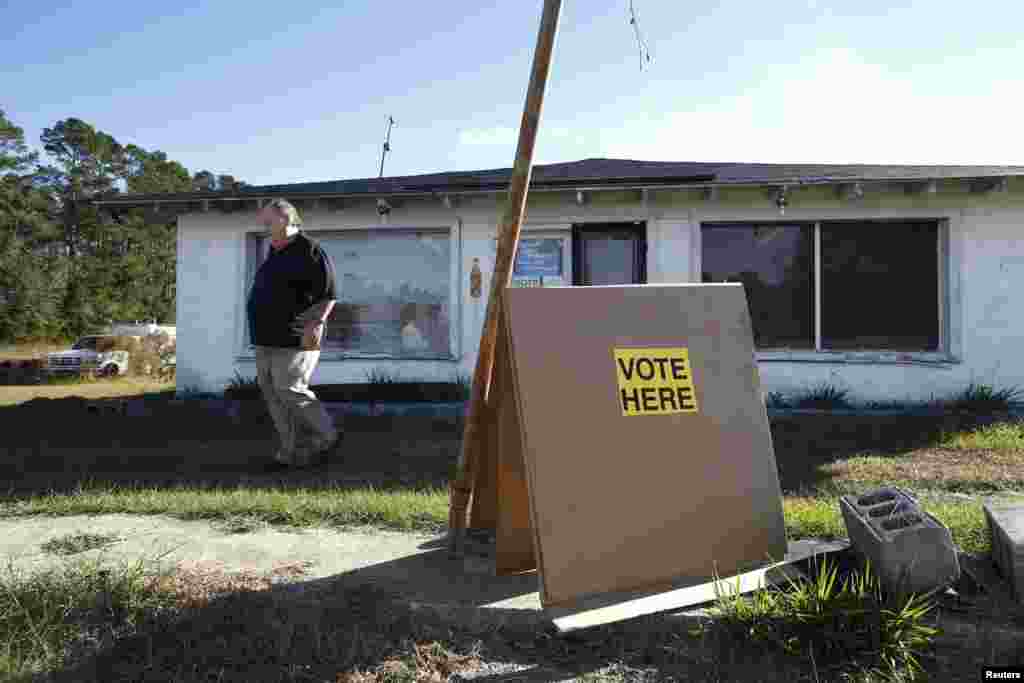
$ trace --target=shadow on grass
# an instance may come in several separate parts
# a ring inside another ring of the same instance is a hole
[[[521,680],[534,681],[562,680],[610,668],[630,669],[654,681],[675,675],[683,680],[705,680],[719,675],[728,680],[809,680],[809,668],[801,662],[706,640],[687,643],[680,623],[651,617],[561,637],[534,615],[499,609],[480,621],[478,604],[535,590],[535,576],[517,577],[512,581],[479,576],[479,586],[462,586],[468,577],[440,550],[413,560],[401,560],[310,583],[305,594],[295,591],[299,586],[225,595],[173,622],[143,625],[136,635],[120,640],[55,674],[50,681],[235,681],[448,680],[447,672],[439,662],[440,678],[399,676],[403,660],[417,674],[431,673],[416,669],[411,642],[440,643],[444,652],[456,655],[478,654],[481,661],[500,664],[477,681]],[[421,597],[407,588],[412,576],[424,583],[423,596],[436,603],[460,594],[463,607],[447,611],[414,608],[409,599]],[[340,673],[370,670],[378,675],[367,679],[345,679]],[[526,669],[513,678],[508,675],[515,669]],[[777,672],[777,678],[765,677],[766,672]]]
[[[491,608],[483,618],[479,606],[537,590],[534,575],[503,578],[469,574],[443,551],[434,551],[317,580],[270,588],[266,591],[231,593],[170,620],[142,624],[136,634],[95,650],[50,678],[56,681],[364,681],[449,680],[446,665],[468,654],[479,670],[481,661],[489,665],[475,681],[551,681],[604,672],[608,680],[742,680],[798,682],[816,680],[811,662],[711,628],[694,637],[688,634],[688,622],[656,615],[559,636],[535,611]],[[1024,653],[1000,650],[958,653],[928,667],[943,672],[944,680],[973,680],[981,664],[1024,664]],[[433,662],[421,660],[417,668],[412,643],[441,645]],[[833,680],[839,666],[850,667],[850,662],[816,662],[819,680]],[[422,609],[415,602],[454,605],[447,609]],[[355,671],[371,672],[372,678],[349,678],[338,675]]]
[[[1003,418],[961,414],[952,414],[943,416],[919,415],[885,416],[847,416],[807,415],[776,417],[771,422],[773,444],[783,492],[794,492],[835,489],[838,484],[834,472],[830,472],[828,466],[855,456],[869,454],[876,457],[897,459],[910,451],[941,446],[944,436],[990,424]]]
[[[462,420],[423,417],[349,416],[339,423],[346,436],[334,462],[323,468],[272,475],[263,470],[277,446],[277,435],[261,401],[248,401],[237,420],[210,408],[210,402],[173,400],[173,391],[144,395],[145,414],[123,415],[112,412],[88,412],[89,402],[82,398],[36,399],[15,407],[0,407],[0,495],[15,499],[46,492],[72,492],[86,482],[90,487],[215,488],[279,489],[292,487],[320,490],[343,488],[411,489],[446,488],[461,449]],[[980,425],[980,419],[964,415],[877,417],[803,415],[773,418],[771,426],[781,485],[785,492],[827,490],[838,482],[827,466],[865,452],[880,457],[897,457],[910,450],[938,446],[943,435]],[[106,402],[116,407],[117,399]]]
[[[124,415],[113,412],[118,400],[103,402],[112,409],[89,412],[90,402],[80,398],[36,399],[17,406],[0,408],[0,492],[9,499],[49,492],[71,492],[86,482],[90,487],[129,486],[160,488],[284,488],[295,486],[314,490],[363,487],[419,489],[445,486],[452,467],[457,463],[462,426],[454,421],[424,417],[352,416],[338,422],[346,437],[334,460],[327,467],[271,475],[263,471],[277,447],[276,431],[260,402],[253,402],[236,420],[201,401],[175,401],[149,396],[144,414]]]

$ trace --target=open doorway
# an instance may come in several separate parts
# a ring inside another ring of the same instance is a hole
[[[645,284],[647,279],[646,266],[646,224],[642,222],[621,222],[617,223],[595,223],[577,224],[573,226],[573,286],[632,284]]]

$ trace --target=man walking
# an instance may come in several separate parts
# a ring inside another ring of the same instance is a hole
[[[281,447],[267,467],[270,472],[324,463],[340,440],[340,435],[331,418],[309,387],[309,382],[320,356],[325,323],[335,305],[336,285],[333,263],[320,245],[300,231],[301,218],[293,205],[285,200],[274,200],[260,211],[260,219],[271,232],[271,250],[255,275],[247,304],[250,335],[256,354],[257,378],[280,438]],[[309,443],[303,443],[303,432],[310,434]]]

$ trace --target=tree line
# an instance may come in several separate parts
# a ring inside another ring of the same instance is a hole
[[[149,320],[175,324],[176,223],[138,210],[99,211],[91,201],[124,192],[146,193],[232,190],[246,185],[232,176],[203,170],[194,174],[161,151],[150,151],[133,144],[122,145],[111,135],[77,118],[62,119],[40,134],[45,156],[27,148],[24,132],[0,110],[0,342],[71,338],[98,331],[112,321]]]

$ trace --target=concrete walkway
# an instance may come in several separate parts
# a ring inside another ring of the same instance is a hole
[[[54,517],[38,516],[0,520],[0,570],[9,568],[22,575],[85,560],[116,568],[142,560],[149,568],[193,570],[229,575],[242,572],[283,584],[281,588],[317,599],[367,584],[403,603],[471,623],[528,624],[571,623],[577,610],[542,610],[536,573],[497,578],[489,562],[481,557],[452,558],[443,536],[379,531],[345,531],[323,528],[289,529],[264,526],[245,533],[232,533],[217,524],[205,521],[184,521],[165,516],[113,515]],[[676,606],[695,602],[694,595],[713,599],[713,593],[705,588],[685,588],[683,583],[679,592],[635,593],[606,596],[579,607],[589,614],[579,625],[616,621],[643,614],[673,609],[672,599],[686,598]],[[109,545],[68,556],[51,554],[42,548],[47,542],[82,534],[116,537]],[[805,554],[838,549],[844,545],[803,541],[790,544],[790,552]],[[688,582],[685,586],[698,587],[701,582]]]
[[[482,571],[467,571],[466,561],[451,558],[442,536],[380,531],[344,531],[324,528],[294,529],[263,527],[244,533],[231,533],[208,521],[182,521],[167,516],[113,515],[49,517],[38,516],[0,520],[0,572],[10,567],[19,574],[66,566],[83,560],[98,561],[102,566],[117,567],[141,560],[153,568],[208,568],[228,574],[244,572],[265,577],[283,566],[303,566],[303,575],[290,582],[297,590],[372,584],[409,602],[521,611],[521,616],[539,617],[541,612],[535,574],[499,578]],[[108,545],[68,556],[50,554],[42,548],[49,541],[80,534],[116,536],[119,540]]]
[[[452,559],[442,536],[380,531],[346,531],[322,528],[296,530],[266,526],[246,533],[232,533],[208,521],[182,521],[167,516],[115,515],[7,518],[0,521],[0,572],[24,575],[88,560],[114,569],[141,560],[153,568],[211,571],[227,575],[239,573],[280,579],[278,589],[296,593],[296,600],[329,601],[331,595],[371,585],[384,598],[467,627],[547,627],[552,624],[572,630],[658,612],[683,621],[702,620],[704,610],[671,606],[696,602],[685,598],[697,591],[708,593],[707,585],[689,584],[671,592],[606,595],[607,604],[580,605],[576,610],[543,610],[540,603],[536,573],[496,578],[486,562],[476,558]],[[46,542],[80,534],[115,536],[118,540],[104,547],[66,556],[50,554],[41,548]],[[845,542],[791,541],[788,555],[806,555],[839,550]],[[949,636],[975,638],[976,626],[944,619],[943,627]],[[1020,643],[1024,633],[1006,630],[1007,642]]]

